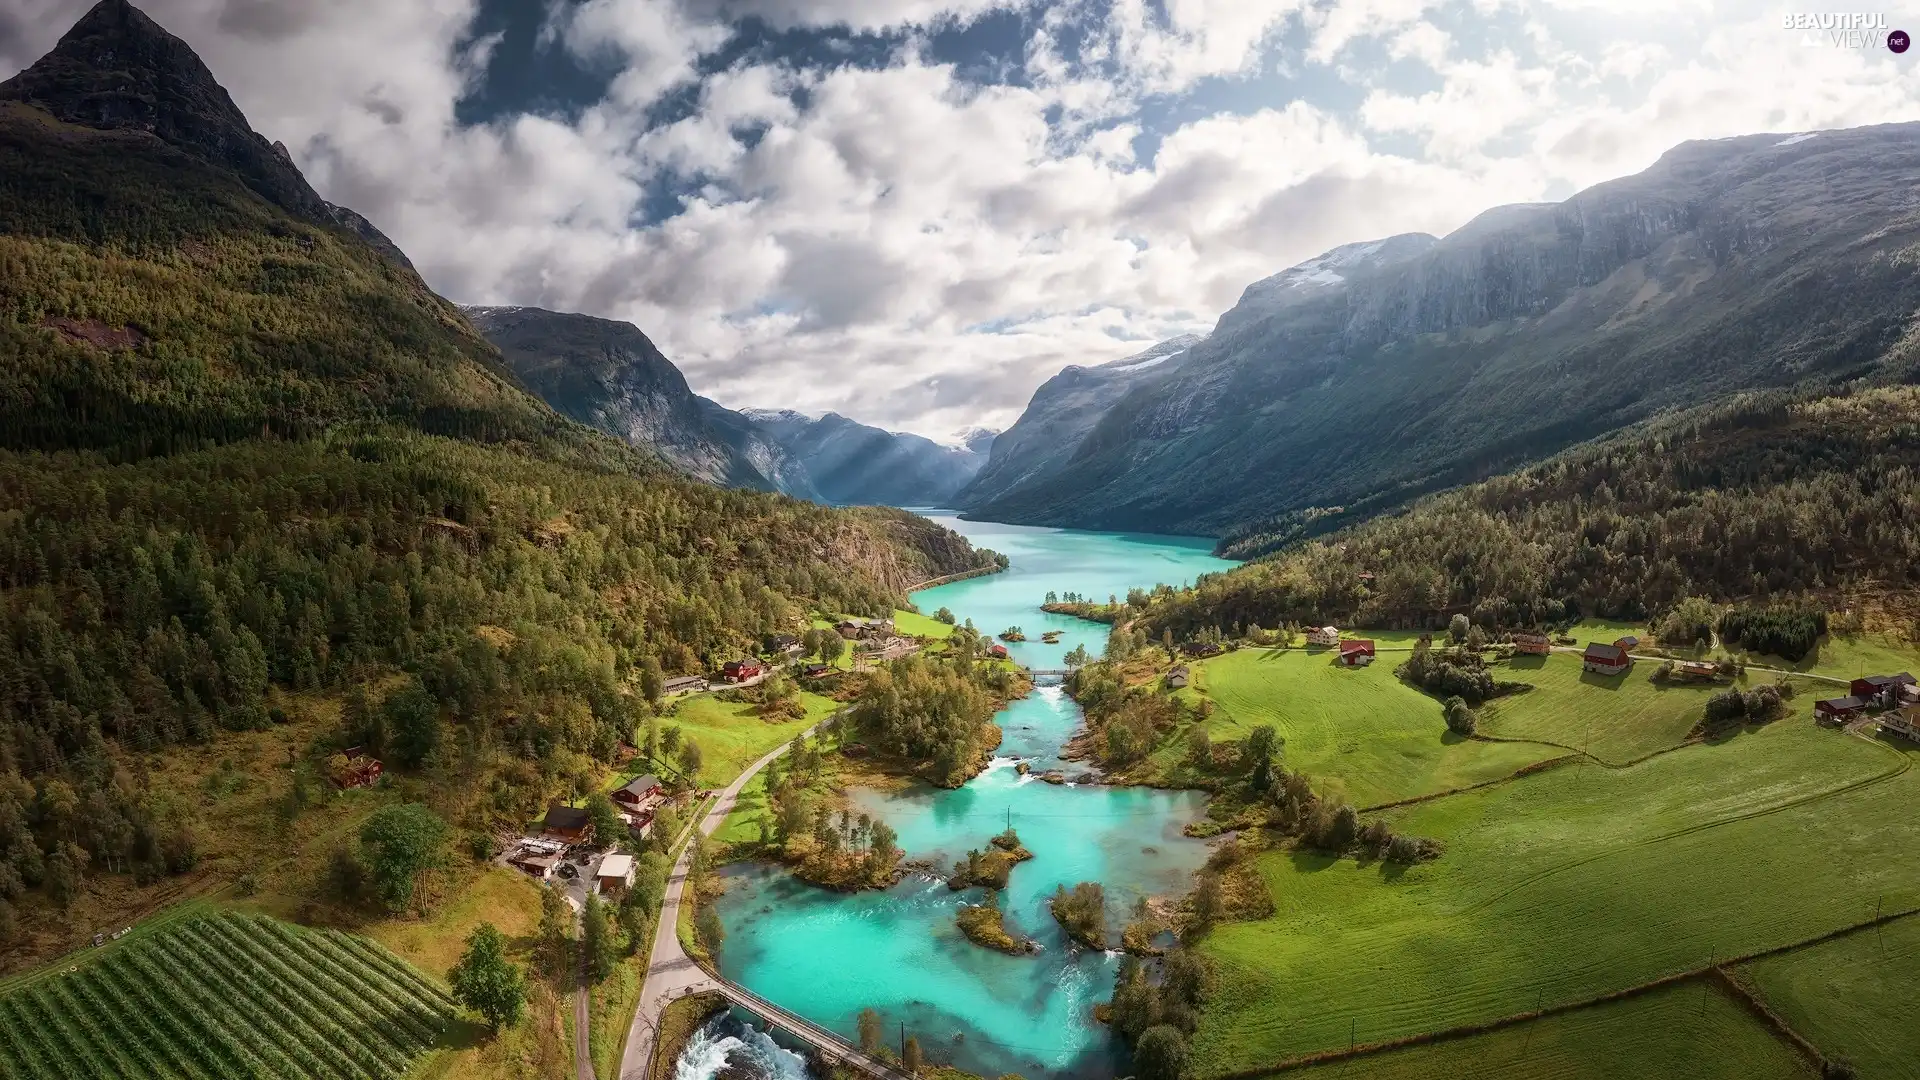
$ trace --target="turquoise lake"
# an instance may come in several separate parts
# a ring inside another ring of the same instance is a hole
[[[1036,858],[1015,868],[1001,903],[1011,930],[1041,943],[1038,955],[1015,957],[974,946],[953,925],[957,906],[980,899],[980,889],[954,893],[941,878],[915,874],[890,890],[848,896],[803,885],[777,866],[734,865],[719,910],[728,934],[719,965],[728,978],[853,1040],[859,1010],[877,1008],[895,1039],[904,1024],[934,1060],[983,1075],[1112,1077],[1125,1060],[1089,1013],[1109,996],[1118,956],[1072,947],[1049,915],[1044,902],[1057,885],[1097,880],[1107,888],[1110,926],[1116,936],[1136,896],[1184,893],[1206,854],[1205,844],[1182,836],[1182,828],[1203,809],[1200,795],[1086,784],[1055,786],[1016,773],[1015,759],[1029,759],[1036,773],[1059,765],[1072,777],[1085,769],[1057,756],[1081,723],[1080,711],[1058,686],[1042,686],[998,715],[1006,737],[991,768],[956,791],[922,787],[895,794],[855,792],[857,805],[894,826],[909,857],[947,866],[1011,823]],[[1010,570],[915,593],[914,602],[929,614],[944,605],[989,635],[1019,624],[1031,640],[1009,647],[1017,660],[1035,668],[1057,668],[1075,644],[1100,652],[1106,627],[1039,611],[1047,591],[1123,596],[1130,587],[1185,583],[1233,564],[1210,556],[1209,540],[1059,530],[965,521],[930,511],[929,516],[1010,558]],[[702,1045],[702,1061],[681,1060],[680,1080],[705,1080],[716,1071],[715,1032]],[[1049,628],[1064,631],[1056,646],[1037,641]]]

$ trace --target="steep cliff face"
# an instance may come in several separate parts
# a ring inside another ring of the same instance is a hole
[[[1439,241],[1403,236],[1380,243],[1396,257],[1356,265],[1351,244],[1253,287],[1171,376],[1133,387],[1100,413],[1067,462],[968,503],[977,517],[1052,524],[1282,537],[1401,504],[1412,496],[1497,473],[1669,408],[1701,403],[1742,389],[1887,374],[1884,358],[1920,309],[1920,214],[1912,206],[1912,178],[1920,169],[1920,125],[1905,124],[1797,136],[1765,135],[1682,145],[1642,174],[1596,186],[1561,203],[1498,207]]]
[[[528,307],[471,307],[464,309],[469,319],[500,350],[508,365],[531,390],[564,415],[655,452],[696,478],[720,485],[772,490],[775,486],[752,460],[745,434],[714,425],[708,405],[694,395],[681,372],[632,324],[583,315],[559,313]]]
[[[1161,379],[1181,369],[1190,350],[1204,339],[1194,335],[1182,335],[1120,360],[1097,366],[1070,365],[1039,386],[1019,421],[993,441],[988,458],[976,477],[957,495],[961,506],[990,503],[1023,484],[1039,484],[1071,463],[1085,438],[1106,412],[1136,385]]]
[[[943,445],[917,435],[887,431],[832,413],[816,418],[790,410],[746,410],[744,414],[781,450],[818,500],[843,505],[948,506],[978,471],[986,458],[975,446],[995,440],[992,432],[977,432],[961,446]],[[800,477],[790,473],[788,482],[797,484]]]

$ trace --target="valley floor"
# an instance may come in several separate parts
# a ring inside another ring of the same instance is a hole
[[[1252,1076],[1330,1056],[1309,1074],[1391,1077],[1464,1074],[1520,1077],[1797,1076],[1826,1059],[1847,1059],[1866,1077],[1920,1077],[1920,1049],[1901,1017],[1910,1013],[1920,918],[1873,921],[1920,909],[1919,745],[1813,725],[1809,703],[1824,686],[1801,676],[1786,718],[1703,741],[1686,741],[1712,689],[1654,685],[1648,662],[1611,679],[1583,672],[1576,654],[1498,663],[1496,678],[1530,682],[1536,689],[1484,706],[1481,739],[1449,734],[1438,703],[1395,679],[1399,635],[1374,634],[1382,655],[1373,667],[1342,669],[1322,650],[1243,649],[1195,664],[1190,698],[1214,703],[1207,725],[1215,739],[1239,739],[1259,723],[1277,728],[1286,764],[1400,833],[1440,841],[1443,855],[1411,867],[1274,848],[1257,859],[1276,911],[1265,920],[1221,923],[1203,943],[1219,974],[1192,1049],[1197,1077]],[[1895,671],[1915,666],[1913,651],[1898,642],[1831,642],[1796,670],[1851,675],[1864,664]],[[1350,1049],[1421,1043],[1348,1058]],[[1775,1026],[1806,1039],[1800,1049]],[[1178,755],[1178,736],[1161,753]]]

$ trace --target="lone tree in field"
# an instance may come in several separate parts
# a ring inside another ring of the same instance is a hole
[[[1449,625],[1449,638],[1457,645],[1466,641],[1471,624],[1468,616],[1463,613],[1456,613],[1451,617]]]
[[[482,922],[470,935],[464,953],[448,976],[455,1000],[481,1015],[492,1029],[498,1030],[517,1021],[521,1014],[526,994],[524,975],[506,956],[504,938],[494,925]]]
[[[371,815],[361,829],[360,838],[373,884],[381,899],[390,910],[398,912],[407,908],[413,899],[419,875],[440,863],[447,830],[445,823],[424,804],[408,803],[381,808]]]
[[[1444,707],[1446,724],[1452,732],[1463,736],[1473,736],[1477,729],[1477,716],[1461,696],[1456,695],[1448,698]]]

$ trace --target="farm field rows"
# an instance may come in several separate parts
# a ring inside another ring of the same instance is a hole
[[[1726,992],[1702,979],[1630,998],[1535,1019],[1490,1032],[1314,1066],[1292,1074],[1304,1080],[1430,1080],[1437,1077],[1473,1077],[1477,1080],[1643,1080],[1650,1077],[1687,1077],[1691,1080],[1802,1080],[1812,1077],[1804,1057],[1765,1027]]]
[[[1439,702],[1402,683],[1391,671],[1399,661],[1391,652],[1369,667],[1350,669],[1337,665],[1330,650],[1244,648],[1194,666],[1197,684],[1217,706],[1207,728],[1215,739],[1239,740],[1257,725],[1271,724],[1285,741],[1284,757],[1287,767],[1309,773],[1321,791],[1357,805],[1371,805],[1422,795],[1507,776],[1530,764],[1566,753],[1554,747],[1470,741],[1447,731]]]
[[[1562,766],[1492,787],[1404,808],[1389,817],[1395,831],[1443,841],[1442,857],[1404,870],[1303,852],[1269,851],[1258,863],[1279,909],[1267,921],[1221,924],[1203,946],[1219,965],[1221,986],[1208,1005],[1193,1051],[1197,1076],[1212,1076],[1360,1042],[1385,1040],[1589,998],[1723,960],[1803,941],[1871,917],[1876,905],[1920,905],[1920,864],[1911,859],[1911,807],[1920,794],[1919,749],[1901,750],[1789,720],[1620,769]]]
[[[441,1042],[456,1008],[442,988],[372,942],[341,933],[301,928],[263,916],[228,913],[180,920],[0,997],[0,1073],[25,1080],[147,1080],[383,1078],[404,1076],[417,1056]]]
[[[1745,976],[1767,1004],[1827,1055],[1851,1062],[1861,1080],[1913,1080],[1920,1077],[1920,1024],[1913,1020],[1913,1008],[1920,1003],[1920,917],[1909,917],[1882,927],[1779,956],[1766,958],[1745,967]]]

